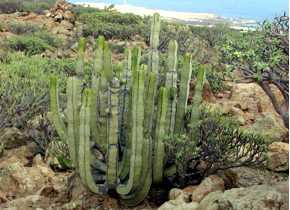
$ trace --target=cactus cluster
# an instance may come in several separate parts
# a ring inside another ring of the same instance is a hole
[[[93,193],[104,193],[115,190],[127,206],[133,206],[143,201],[150,189],[151,185],[160,183],[167,174],[165,148],[163,140],[166,135],[183,132],[185,125],[185,115],[187,111],[187,103],[189,91],[189,83],[191,79],[191,55],[185,55],[182,62],[182,67],[178,73],[177,41],[170,41],[168,55],[168,64],[164,73],[159,71],[159,54],[158,50],[160,25],[160,15],[154,14],[152,22],[148,65],[140,65],[141,50],[137,48],[127,50],[122,72],[118,75],[113,71],[111,53],[109,48],[103,37],[98,37],[96,55],[90,87],[84,89],[82,77],[85,47],[85,40],[81,39],[79,46],[79,58],[77,68],[77,76],[70,77],[67,82],[67,106],[63,114],[60,110],[58,99],[57,81],[56,77],[51,77],[50,94],[51,108],[50,117],[59,135],[68,145],[73,166],[79,174],[84,185],[88,187]],[[196,89],[196,100],[191,108],[192,112],[190,126],[195,129],[194,124],[199,115],[197,106],[201,103],[201,95],[204,77],[204,69],[202,69],[199,78],[200,80]]]

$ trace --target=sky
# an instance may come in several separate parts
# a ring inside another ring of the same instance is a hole
[[[149,8],[189,12],[199,12],[214,13],[221,16],[228,17],[240,18],[253,19],[259,21],[266,19],[271,19],[275,16],[283,14],[285,10],[288,14],[288,0],[127,0],[128,4]],[[68,0],[74,2],[101,2],[115,4],[123,4],[124,0]]]

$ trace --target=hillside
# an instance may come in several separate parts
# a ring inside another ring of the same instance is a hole
[[[36,3],[32,1],[0,0],[0,209],[32,210],[77,209],[152,209],[167,210],[171,209],[208,210],[228,209],[239,210],[288,210],[289,136],[289,61],[288,18],[285,14],[271,21],[266,21],[255,30],[245,32],[229,27],[226,21],[205,21],[202,25],[213,25],[208,27],[162,17],[162,13],[144,17],[122,11],[117,7],[109,6],[102,9],[70,4],[63,0],[46,0]]]

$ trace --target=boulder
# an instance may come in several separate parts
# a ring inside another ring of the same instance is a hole
[[[281,206],[285,206],[287,202],[281,192],[280,192],[272,186],[266,185],[257,185],[247,188],[236,188],[229,190],[225,191],[224,193],[220,191],[213,192],[207,195],[200,203],[198,210],[247,210],[251,209],[256,210],[282,210]]]
[[[224,191],[224,181],[220,177],[215,175],[211,175],[202,181],[200,185],[192,191],[192,193],[191,200],[194,202],[199,202],[207,195],[212,192],[217,191]]]
[[[273,142],[277,142],[286,141],[284,140],[288,138],[288,129],[285,128],[281,121],[281,118],[277,118],[276,114],[267,112],[269,113],[264,113],[257,117],[256,117],[255,121],[252,125],[248,126],[248,129],[253,132],[256,132],[263,135],[264,136],[266,141],[270,143]]]
[[[289,170],[289,144],[287,143],[279,142],[275,142],[271,144],[270,144],[268,148],[267,161],[267,165],[268,169],[278,172],[285,172]]]

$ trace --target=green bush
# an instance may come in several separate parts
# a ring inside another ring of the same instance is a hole
[[[77,16],[79,16],[83,14],[94,13],[102,11],[99,9],[90,7],[76,6],[73,10]]]
[[[0,0],[0,13],[13,13],[19,11],[37,12],[37,13],[41,12],[50,8],[55,4],[56,0],[43,0],[39,1],[31,0]]]
[[[12,21],[7,24],[6,28],[9,32],[20,35],[20,34],[33,33],[41,30],[40,27],[34,24],[29,23],[21,22]]]
[[[17,51],[21,51],[28,55],[34,55],[39,54],[50,48],[49,44],[45,41],[40,38],[31,36],[32,35],[25,35],[23,36],[14,36],[9,38],[8,37],[6,41],[7,43],[6,44],[9,49]]]
[[[168,159],[173,161],[177,166],[177,178],[176,182],[180,185],[189,184],[195,181],[201,180],[203,177],[216,172],[219,170],[224,170],[230,168],[245,166],[262,166],[265,159],[265,153],[267,146],[263,136],[239,128],[239,124],[228,116],[221,114],[218,110],[214,110],[208,107],[202,107],[201,118],[199,125],[199,141],[197,142],[192,141],[187,135],[172,136],[165,138],[165,142],[167,150]]]
[[[140,16],[132,14],[122,14],[115,11],[111,11],[101,10],[97,12],[93,12],[81,13],[78,20],[84,24],[84,36],[90,36],[92,35],[96,37],[100,35],[104,36],[108,39],[113,38],[125,40],[123,39],[131,39],[135,35],[144,33],[144,29],[146,32],[146,25],[143,18]]]
[[[228,89],[228,87],[225,82],[227,79],[231,79],[232,77],[232,73],[228,71],[222,66],[217,66],[219,65],[213,66],[215,65],[206,64],[208,65],[205,65],[207,70],[206,73],[206,78],[213,93],[217,93]],[[192,73],[194,78],[198,77],[197,76],[197,72],[198,72],[196,68],[200,67],[194,63],[193,65],[193,69]]]
[[[66,75],[73,73],[76,64],[74,60],[62,59],[50,59],[37,56],[28,57],[22,53],[13,53],[8,55],[8,57],[5,62],[0,62],[0,81],[1,79],[0,88],[0,128],[10,126],[14,126],[20,128],[25,128],[29,120],[35,116],[44,113],[48,108],[48,91],[49,75],[53,73],[58,75],[61,81],[60,86],[61,90],[65,88]]]

